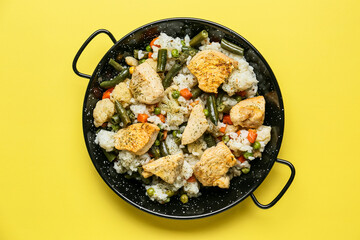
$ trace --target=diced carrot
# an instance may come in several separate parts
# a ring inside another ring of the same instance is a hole
[[[257,137],[257,133],[256,130],[250,129],[249,128],[248,133],[247,139],[248,139],[250,143],[254,143],[255,142]]]
[[[152,58],[152,54],[154,53],[150,52],[149,51],[148,58]]]
[[[194,107],[196,105],[200,102],[199,101],[198,99],[197,101],[195,101],[191,103],[190,102],[190,106]]]
[[[238,160],[242,163],[246,161],[245,157],[242,155],[239,157],[238,156]]]
[[[240,130],[238,131],[237,132],[238,136],[240,136],[241,132]]]
[[[230,115],[224,115],[223,118],[223,123],[226,124],[233,125],[232,121],[231,120]]]
[[[162,114],[158,114],[160,115],[157,115],[164,124],[165,122],[165,116]]]
[[[166,130],[165,129],[163,133],[164,133],[163,137],[164,135],[163,139],[164,141],[167,137],[167,135],[168,131]]]
[[[161,45],[157,45],[153,43],[160,37],[157,37],[153,39],[150,43],[151,48],[153,48],[153,46],[155,46],[159,48],[160,46]]]
[[[111,94],[114,88],[111,88],[107,90],[103,93],[102,99],[109,98],[110,98],[110,94]]]
[[[148,121],[147,120],[149,116],[146,114],[138,114],[137,121],[140,122],[144,123]]]
[[[187,179],[187,182],[196,182],[196,178],[193,174],[191,177]]]
[[[246,91],[239,91],[241,92],[237,92],[236,94],[242,96],[240,97],[245,97],[246,95]]]
[[[180,95],[186,99],[187,100],[191,99],[192,95],[192,94],[187,88],[183,88],[185,89],[180,90]]]
[[[219,130],[220,132],[225,133],[227,125],[225,127],[221,127]]]

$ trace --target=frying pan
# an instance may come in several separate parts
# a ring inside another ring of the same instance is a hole
[[[73,70],[78,76],[90,79],[85,95],[83,106],[83,133],[87,149],[93,164],[104,181],[118,196],[132,205],[144,211],[158,216],[176,219],[191,219],[205,217],[219,213],[234,206],[250,196],[257,206],[264,209],[274,206],[284,194],[291,184],[295,175],[295,168],[290,162],[276,158],[281,145],[284,129],[284,108],[281,93],[276,78],[267,62],[259,52],[244,38],[234,31],[219,24],[205,20],[192,18],[171,18],[149,23],[129,33],[118,41],[114,37],[108,30],[102,29],[96,31],[82,44],[73,61]],[[251,170],[249,174],[244,174],[239,177],[232,179],[229,189],[222,189],[215,187],[202,188],[200,197],[191,199],[187,204],[182,204],[175,199],[166,204],[161,204],[155,201],[151,201],[145,194],[145,189],[141,182],[134,179],[128,179],[114,170],[113,165],[106,158],[98,145],[94,143],[96,129],[93,123],[92,113],[96,103],[101,97],[101,91],[99,87],[99,81],[113,77],[115,73],[107,64],[109,59],[132,54],[133,49],[144,49],[148,43],[162,32],[173,37],[183,38],[187,33],[191,38],[204,29],[208,31],[211,41],[219,41],[224,38],[244,48],[244,56],[253,68],[258,80],[258,93],[264,96],[266,101],[266,108],[264,125],[272,126],[271,139],[264,151],[261,159],[251,161]],[[261,204],[256,198],[253,192],[263,181],[270,171],[275,162],[284,164],[290,168],[291,172],[290,178],[279,194],[269,204]],[[107,52],[96,67],[92,75],[88,75],[77,71],[77,61],[88,44],[99,34],[106,34],[114,44]]]

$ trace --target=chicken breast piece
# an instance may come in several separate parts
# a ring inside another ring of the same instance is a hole
[[[229,188],[230,182],[230,178],[226,175],[228,170],[236,164],[236,160],[234,156],[231,152],[229,148],[223,142],[219,142],[216,147],[212,147],[206,150],[203,154],[199,162],[196,163],[194,167],[194,173],[197,179],[205,186],[218,186],[221,188]]]
[[[207,120],[203,111],[203,108],[201,104],[197,104],[192,110],[186,127],[183,133],[182,138],[182,145],[186,145],[194,142],[203,135],[203,133],[207,130],[208,126],[208,124]]]
[[[117,84],[114,89],[110,95],[110,97],[111,101],[115,102],[115,100],[117,100],[121,103],[123,107],[127,107],[130,103],[130,101],[132,97],[132,95],[130,91],[125,82],[120,82],[122,83]]]
[[[109,99],[107,98],[97,102],[93,112],[94,123],[95,127],[99,127],[100,126],[106,122],[114,115],[115,111],[115,107],[114,103]]]
[[[183,166],[184,160],[184,158],[183,153],[177,153],[179,154],[170,155],[160,158],[159,159],[149,163],[148,163],[142,166],[144,170],[142,174],[145,178],[152,176],[153,174],[159,177],[169,184],[173,184],[175,181],[177,177],[181,172]]]
[[[155,141],[159,131],[160,131],[159,127],[153,124],[147,123],[139,123],[128,126],[128,127],[120,130],[114,135],[115,141],[115,148],[119,150],[126,150],[131,152],[137,155],[142,155],[148,151]]]
[[[157,61],[151,58],[147,58],[145,62],[149,64],[150,64],[150,65],[156,72],[157,65]]]
[[[251,98],[241,101],[233,107],[230,111],[230,116],[231,120],[235,126],[240,125],[241,127],[248,128],[257,128],[263,124],[265,115],[265,100],[263,96],[259,96],[257,97]]]
[[[187,66],[191,73],[196,76],[199,83],[199,88],[206,92],[211,93],[217,93],[218,88],[229,76],[233,69],[238,66],[238,62],[233,59],[228,57],[224,54],[218,51],[212,50],[205,50],[199,52],[192,58],[190,62]]]
[[[149,63],[145,62],[136,67],[132,76],[130,83],[130,88],[133,94],[135,99],[142,103],[149,104],[154,104],[159,102],[164,95],[164,90],[161,79],[157,73],[152,67]]]

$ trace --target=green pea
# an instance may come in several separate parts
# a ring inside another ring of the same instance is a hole
[[[243,168],[241,169],[242,173],[247,174],[250,172],[250,168]]]
[[[155,143],[156,146],[159,146],[160,145],[160,141],[158,140],[156,140]]]
[[[184,40],[181,40],[182,47],[183,46],[187,45],[186,44]]]
[[[157,115],[161,114],[161,109],[158,107],[157,106],[154,110],[154,114]]]
[[[174,58],[178,58],[179,57],[179,53],[177,49],[173,49],[171,52],[171,53]]]
[[[176,90],[172,92],[172,96],[174,99],[178,99],[180,96],[180,92]]]
[[[222,139],[224,142],[225,143],[229,142],[230,138],[228,135],[224,135],[222,138]]]
[[[149,45],[147,46],[146,47],[146,51],[151,52],[152,50],[151,46]]]
[[[183,194],[182,196],[181,194],[180,201],[184,204],[188,202],[188,196],[186,194]]]
[[[255,141],[253,145],[253,149],[256,150],[260,149],[261,145],[258,141]]]
[[[242,100],[242,97],[240,96],[236,96],[235,99],[238,103],[239,102]]]
[[[174,194],[174,192],[170,190],[167,190],[166,193],[168,196],[168,197],[172,197]]]
[[[139,59],[139,64],[141,64],[145,62],[147,60],[145,59],[141,59],[140,61]]]
[[[147,193],[150,197],[154,195],[155,191],[153,188],[148,188],[147,191]]]
[[[206,117],[210,116],[209,115],[209,110],[208,109],[204,109],[203,111]]]
[[[245,159],[250,159],[248,158],[253,156],[253,153],[247,152],[243,154],[243,155]]]

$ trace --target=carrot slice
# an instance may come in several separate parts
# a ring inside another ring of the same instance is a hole
[[[248,139],[250,143],[254,143],[255,142],[257,137],[257,133],[256,130],[250,129],[249,128],[248,133],[247,139]]]
[[[114,89],[115,88],[111,88],[107,90],[103,93],[102,99],[109,98],[110,98],[110,95]]]
[[[162,114],[158,114],[160,115],[157,115],[164,124],[165,122],[165,116]]]
[[[140,122],[144,123],[148,121],[147,120],[149,116],[146,114],[138,114],[137,121]]]
[[[238,160],[242,163],[246,161],[245,157],[242,155],[239,157],[238,156]]]
[[[225,127],[221,127],[219,130],[220,132],[225,133],[227,125]]]
[[[153,43],[160,37],[157,37],[153,39],[150,43],[151,48],[153,48],[153,46],[155,46],[159,48],[160,46],[161,45],[157,45]]]
[[[187,182],[196,182],[196,179],[194,175],[191,176],[191,177],[187,179]]]
[[[180,95],[186,99],[187,100],[191,99],[192,95],[192,94],[187,88],[183,88],[185,89],[180,90]]]
[[[230,115],[224,115],[223,118],[223,123],[226,124],[233,125],[232,121],[231,120]]]

